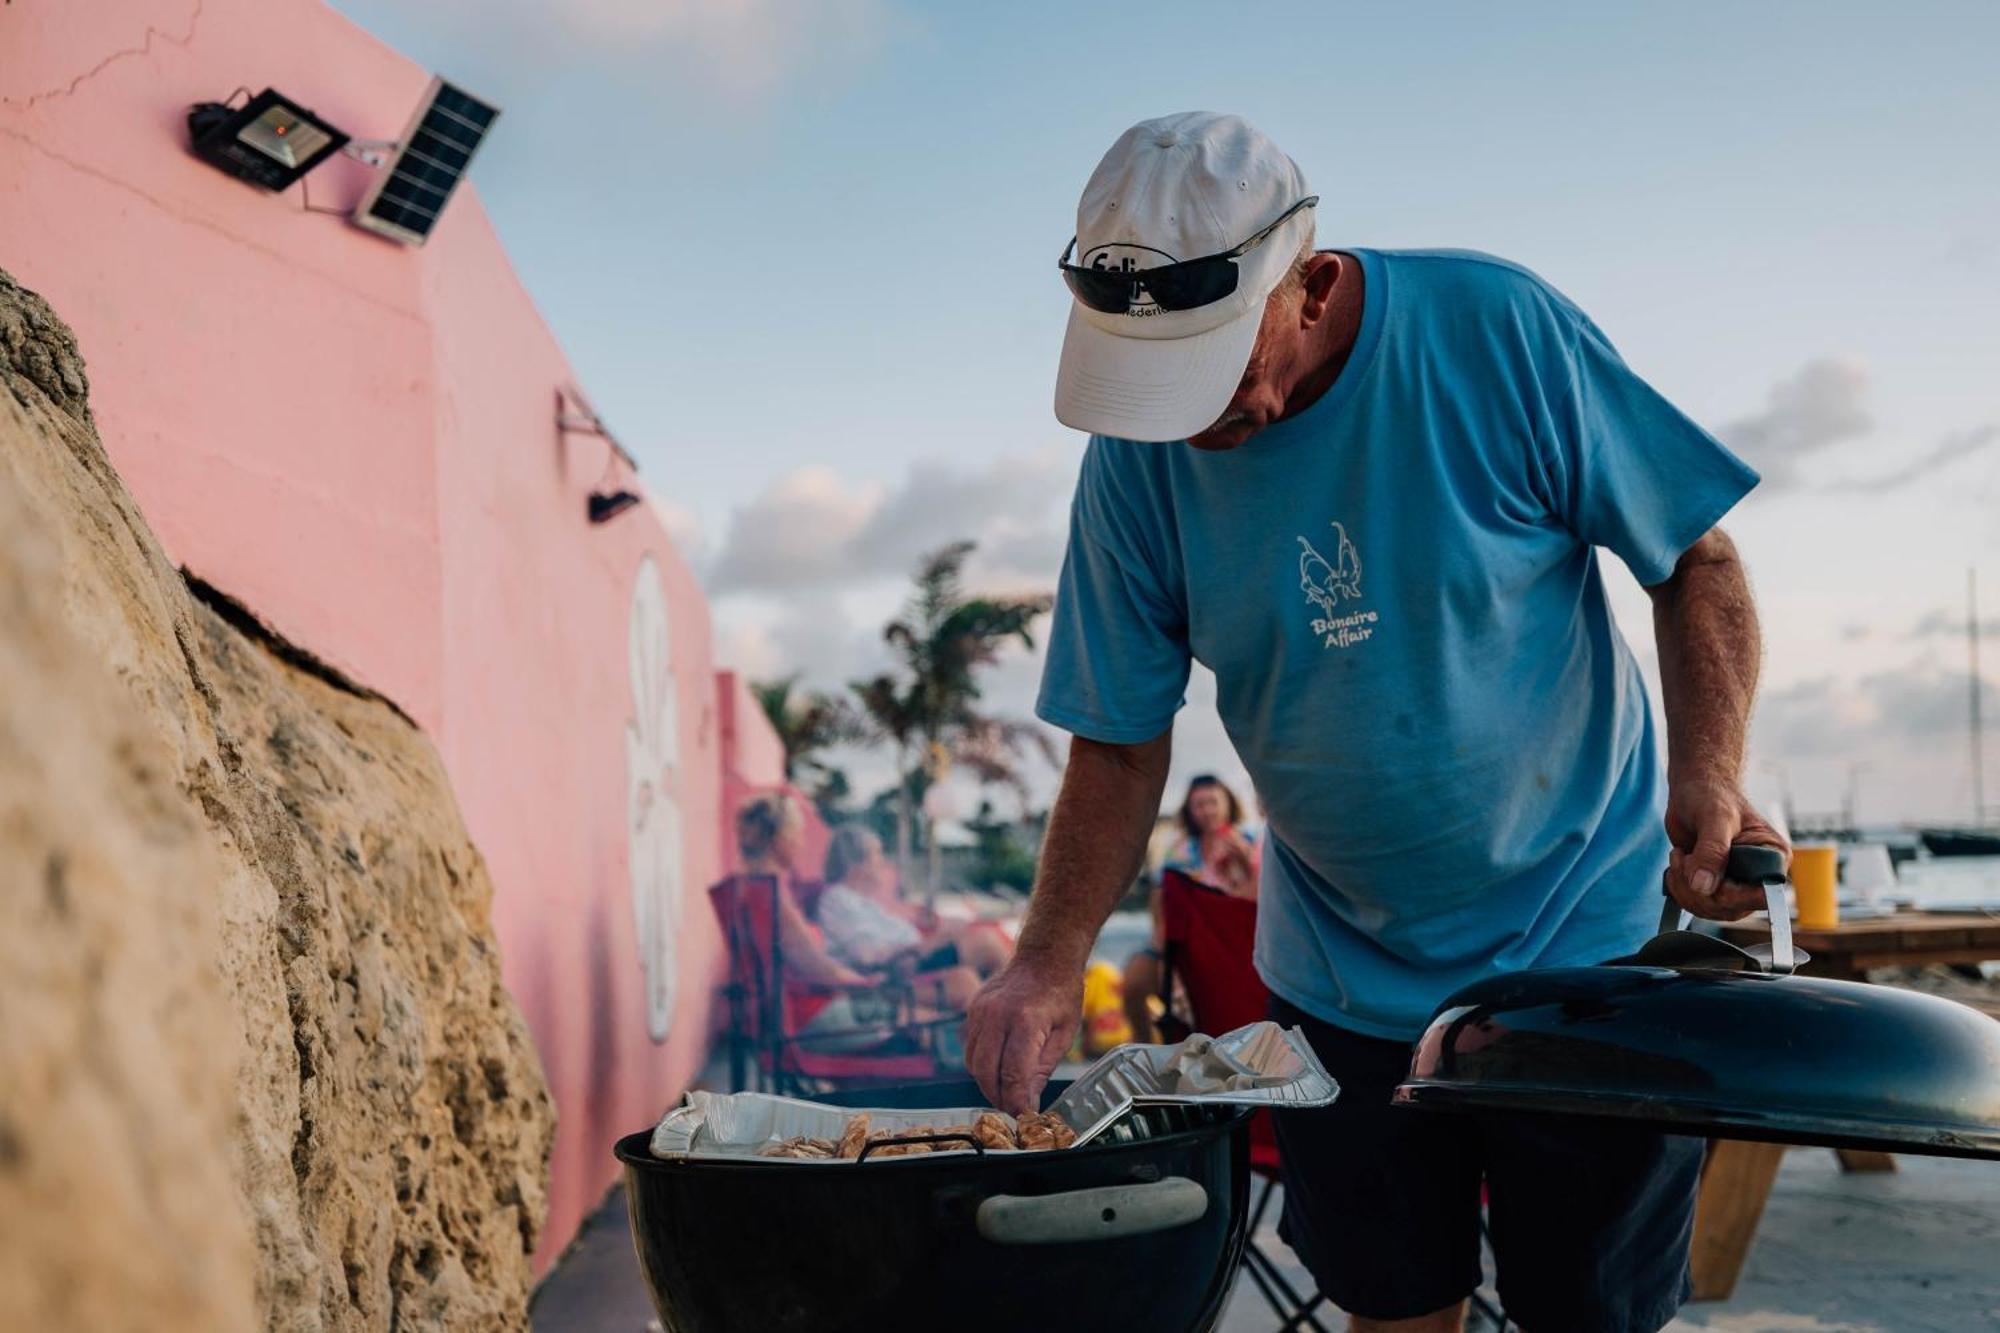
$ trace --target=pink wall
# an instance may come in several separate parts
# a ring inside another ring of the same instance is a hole
[[[723,773],[767,775],[775,742],[755,710],[734,709],[713,676],[708,612],[696,582],[646,505],[593,528],[584,498],[606,463],[602,441],[554,431],[554,391],[574,376],[513,272],[473,190],[460,191],[427,248],[410,251],[226,178],[185,153],[184,108],[245,83],[276,86],[361,138],[396,134],[429,75],[313,0],[96,1],[0,7],[0,264],[49,299],[75,327],[88,359],[95,411],[108,449],[174,559],[248,604],[284,635],[395,700],[437,739],[467,823],[491,866],[506,974],[536,1036],[559,1107],[552,1213],[537,1262],[545,1267],[613,1177],[612,1137],[650,1123],[699,1067],[720,950],[702,889],[723,871]],[[315,204],[351,203],[368,169],[338,158],[311,176]],[[741,757],[724,762],[724,713]]]

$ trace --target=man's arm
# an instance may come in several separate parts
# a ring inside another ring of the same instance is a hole
[[[1785,839],[1757,813],[1741,792],[1746,736],[1761,660],[1760,630],[1746,575],[1730,538],[1716,527],[1682,554],[1671,577],[1647,590],[1652,599],[1668,738],[1668,803],[1665,823],[1673,846],[1665,886],[1674,900],[1697,916],[1733,921],[1764,905],[1762,888],[1724,880],[1728,848],[1737,841],[1787,847]]]
[[[1075,737],[1045,839],[1029,909],[1013,959],[982,988],[969,1007],[965,1030],[966,1065],[992,1103],[1010,1114],[1035,1109],[1051,1072],[1069,1046],[1080,1019],[1083,969],[1100,928],[1138,872],[1157,815],[1171,756],[1171,730],[1148,742],[1116,746]]]

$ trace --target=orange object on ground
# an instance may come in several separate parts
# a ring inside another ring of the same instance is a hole
[[[1095,1056],[1134,1039],[1132,1030],[1123,1008],[1122,976],[1118,968],[1107,962],[1092,963],[1086,971],[1084,981],[1082,1049],[1086,1055]]]

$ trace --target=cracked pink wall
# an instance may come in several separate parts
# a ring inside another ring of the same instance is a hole
[[[723,867],[722,748],[707,610],[696,582],[645,505],[596,528],[585,522],[584,497],[605,466],[603,442],[554,432],[554,392],[572,373],[515,275],[472,189],[459,193],[427,248],[407,250],[223,176],[186,153],[185,107],[245,84],[275,86],[361,138],[397,133],[429,75],[313,0],[95,0],[85,5],[28,0],[0,8],[0,263],[54,304],[82,339],[105,444],[173,558],[247,604],[284,635],[395,700],[438,741],[468,825],[491,866],[506,974],[534,1032],[560,1108],[551,1217],[537,1262],[544,1269],[612,1179],[611,1138],[650,1123],[699,1068],[720,949],[702,890]],[[650,555],[664,584],[678,744],[660,788],[677,801],[683,832],[678,922],[663,944],[678,978],[666,1041],[651,1039],[628,856],[627,728],[635,714],[627,632],[639,563]],[[348,204],[364,189],[368,169],[338,157],[310,177],[316,204]],[[753,770],[767,769],[772,738],[754,709],[737,723]]]

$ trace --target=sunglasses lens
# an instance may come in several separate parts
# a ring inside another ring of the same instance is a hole
[[[1162,311],[1185,311],[1218,301],[1235,292],[1239,274],[1237,266],[1231,259],[1212,257],[1137,271],[1097,270],[1064,266],[1063,274],[1072,291],[1088,308],[1107,313],[1123,313],[1148,294]]]
[[[1124,313],[1133,301],[1133,283],[1129,275],[1113,271],[1064,267],[1063,272],[1066,281],[1077,298],[1089,308],[1106,313]]]
[[[1193,309],[1221,300],[1235,291],[1239,274],[1237,265],[1227,258],[1211,257],[1168,266],[1147,275],[1147,286],[1155,301],[1163,310],[1178,311]]]

